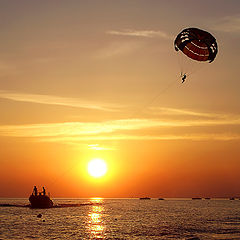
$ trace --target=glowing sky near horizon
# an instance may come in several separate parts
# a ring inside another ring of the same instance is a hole
[[[107,0],[75,1],[55,1],[5,0],[0,2],[0,111],[0,197],[25,197],[30,194],[34,185],[44,186],[56,197],[190,197],[195,196],[226,197],[240,195],[239,173],[240,169],[240,83],[239,78],[240,2],[236,0],[219,0],[195,2],[190,0],[156,1],[152,0],[114,1]],[[219,52],[214,62],[200,68],[188,77],[183,85],[179,79],[180,67],[173,45],[174,37],[185,27],[197,27],[210,32],[217,38]],[[103,159],[107,162],[108,174],[100,180],[90,178],[85,166],[92,159]]]

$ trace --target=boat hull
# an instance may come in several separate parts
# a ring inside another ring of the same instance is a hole
[[[33,208],[49,208],[53,207],[53,203],[51,199],[50,200],[49,196],[45,195],[40,195],[34,196],[36,195],[31,195],[29,198],[30,203],[30,207]]]

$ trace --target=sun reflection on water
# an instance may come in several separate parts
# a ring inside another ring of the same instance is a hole
[[[104,206],[101,204],[103,203],[103,199],[101,198],[92,198],[91,201],[94,204],[100,204],[98,205],[93,205],[90,210],[88,214],[88,230],[90,234],[90,238],[93,239],[104,239],[105,237],[105,227],[106,229],[102,216],[103,218]]]

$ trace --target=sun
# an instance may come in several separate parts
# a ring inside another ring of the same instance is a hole
[[[101,177],[105,175],[107,171],[107,165],[105,161],[101,159],[95,159],[91,160],[88,164],[88,173],[93,177],[97,178]]]

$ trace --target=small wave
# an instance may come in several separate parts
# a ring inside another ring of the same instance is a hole
[[[188,237],[190,238],[186,238],[186,240],[200,240],[200,238],[198,237]]]
[[[84,203],[74,204],[69,203],[65,204],[58,204],[53,206],[53,208],[59,208],[74,207],[88,206],[91,205],[89,206],[96,205],[101,205],[101,203]]]

